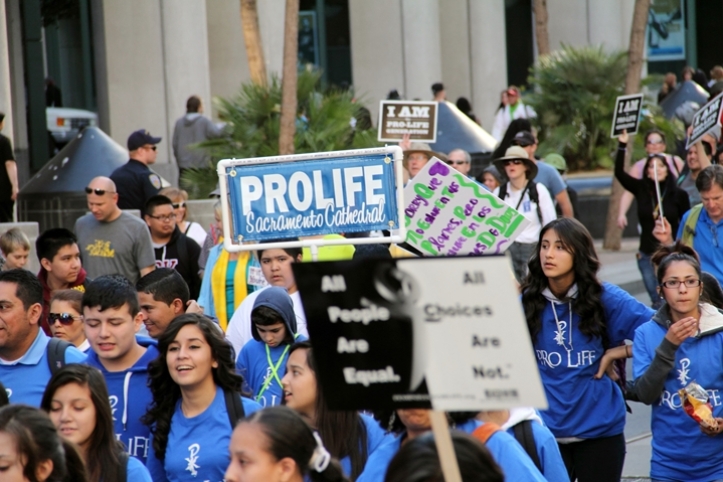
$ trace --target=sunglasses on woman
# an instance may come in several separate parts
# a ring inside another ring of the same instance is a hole
[[[77,315],[73,315],[69,313],[49,313],[48,318],[51,325],[55,323],[55,321],[59,321],[62,325],[69,325],[73,323],[77,319],[81,319],[82,317]]]
[[[510,159],[512,160],[508,160],[504,161],[504,166],[512,164],[516,165],[520,165],[524,162],[522,160],[518,159]]]
[[[181,202],[177,203],[172,203],[173,210],[174,209],[176,209],[185,207],[186,203],[184,202]]]

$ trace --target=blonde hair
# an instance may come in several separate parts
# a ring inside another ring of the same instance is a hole
[[[172,200],[171,201],[175,203],[179,198],[182,199],[184,203],[188,200],[188,194],[185,190],[175,187],[165,187],[158,193],[167,197]],[[188,206],[186,206],[183,219],[177,221],[181,222],[185,221],[188,215]]]
[[[19,228],[15,227],[10,229],[1,235],[0,236],[0,249],[3,254],[7,255],[18,249],[30,250],[30,242],[26,235]]]

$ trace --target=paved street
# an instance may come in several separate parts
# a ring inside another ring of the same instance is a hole
[[[623,473],[623,480],[628,482],[639,481],[649,481],[649,465],[651,453],[650,440],[650,407],[637,403],[630,403],[633,413],[628,413],[625,434],[627,445],[627,452],[626,461]],[[605,281],[619,285],[642,302],[649,303],[649,298],[645,291],[635,258],[639,240],[635,239],[624,239],[620,251],[615,252],[603,250],[601,241],[596,241],[596,248],[602,263],[600,278]],[[627,371],[629,377],[632,373],[632,365],[629,360]]]

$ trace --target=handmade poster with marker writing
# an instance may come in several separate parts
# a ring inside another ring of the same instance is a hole
[[[343,410],[376,409],[395,407],[421,407],[442,410],[468,410],[499,409],[518,406],[547,407],[525,321],[508,260],[500,256],[467,258],[414,258],[312,263],[295,263],[293,269],[304,307],[323,392],[330,408]]]
[[[702,138],[706,134],[716,127],[723,124],[723,93],[721,93],[697,111],[692,120],[692,131],[689,137],[685,148],[688,149]]]
[[[395,171],[394,162],[388,153],[381,152],[360,155],[340,156],[327,159],[311,159],[301,161],[243,165],[226,167],[233,229],[233,239],[241,241],[264,241],[273,239],[391,229],[398,227],[398,215]]]
[[[611,137],[616,138],[620,136],[624,130],[631,135],[637,133],[638,129],[643,101],[643,94],[631,94],[617,97],[615,107],[611,131]]]
[[[381,100],[380,105],[378,127],[378,142],[399,142],[405,135],[409,135],[412,141],[418,141],[436,143],[438,108],[438,103],[434,101],[399,101]]]
[[[445,255],[502,254],[530,222],[524,216],[478,183],[438,159],[434,156],[415,177],[404,188],[404,212],[407,231],[407,242],[425,255],[436,256]]]

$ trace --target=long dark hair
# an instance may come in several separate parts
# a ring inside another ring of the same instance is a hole
[[[90,366],[78,364],[72,364],[64,367],[54,374],[47,385],[41,401],[41,407],[45,412],[50,413],[52,409],[52,400],[58,389],[72,383],[88,388],[96,413],[96,423],[88,445],[86,463],[91,480],[101,480],[105,482],[120,482],[120,474],[126,471],[126,467],[121,467],[120,453],[126,449],[115,437],[112,412],[109,402],[109,397],[104,378],[100,371]]]
[[[287,407],[281,406],[275,406],[266,408],[255,413],[240,423],[237,429],[245,423],[252,424],[258,424],[267,439],[267,450],[277,461],[287,457],[294,460],[302,476],[309,476],[313,482],[347,482],[337,459],[333,459],[325,470],[318,472],[310,468],[310,462],[317,446],[312,429],[300,415]]]
[[[149,426],[153,437],[153,446],[156,456],[160,461],[164,460],[171,426],[171,420],[176,408],[177,403],[181,396],[181,390],[171,377],[166,360],[166,356],[170,345],[183,327],[190,325],[196,326],[203,334],[205,341],[209,344],[212,355],[219,367],[212,369],[213,380],[216,386],[220,387],[225,391],[242,393],[243,378],[235,372],[234,351],[231,345],[227,342],[219,328],[210,320],[203,315],[186,313],[175,318],[158,340],[159,356],[148,365],[149,375],[149,387],[153,396],[153,400],[146,414],[142,419],[143,423]]]
[[[541,328],[541,316],[547,302],[542,293],[548,286],[548,279],[542,270],[540,255],[540,249],[543,237],[551,228],[557,234],[565,250],[573,256],[574,279],[578,289],[578,294],[572,301],[572,309],[579,317],[578,326],[581,332],[590,338],[602,338],[603,346],[607,348],[609,342],[601,299],[602,285],[596,276],[600,265],[590,233],[579,221],[569,218],[562,218],[552,221],[542,228],[536,249],[528,264],[529,273],[521,285],[522,301],[530,334],[534,342]]]
[[[11,436],[14,440],[18,454],[24,462],[23,475],[31,482],[38,482],[37,471],[39,464],[44,461],[49,460],[53,461],[53,470],[45,482],[85,482],[89,481],[83,460],[75,445],[62,439],[58,434],[54,425],[46,413],[36,408],[20,404],[4,406],[0,411],[0,432],[4,432]]]
[[[289,354],[300,349],[306,350],[306,360],[309,367],[314,373],[317,378],[317,389],[315,410],[316,418],[316,428],[332,456],[340,460],[349,455],[351,462],[351,480],[355,479],[362,473],[368,457],[367,448],[367,431],[364,422],[356,411],[331,411],[327,406],[318,379],[318,369],[314,359],[310,342],[302,341],[292,345]]]

